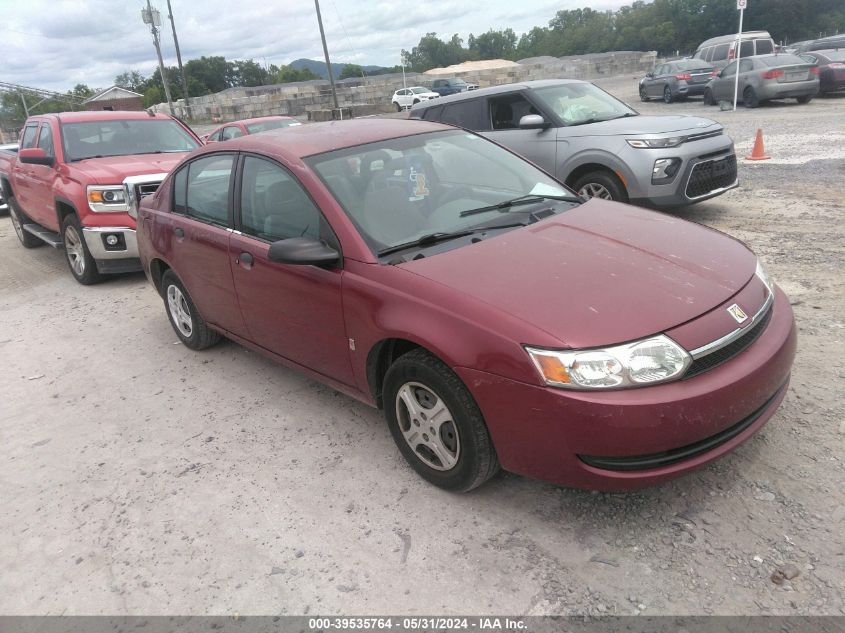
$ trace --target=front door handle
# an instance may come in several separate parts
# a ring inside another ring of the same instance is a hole
[[[236,258],[236,263],[239,263],[243,265],[248,268],[252,266],[254,261],[253,257],[250,253],[246,252],[241,252],[237,259]]]
[[[179,238],[183,238],[185,234],[184,229],[178,227],[174,229],[174,234]]]

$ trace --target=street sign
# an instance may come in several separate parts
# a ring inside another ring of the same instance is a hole
[[[743,10],[747,8],[747,0],[737,0],[737,10]]]

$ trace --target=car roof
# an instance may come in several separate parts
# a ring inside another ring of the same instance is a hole
[[[63,123],[90,122],[95,121],[132,120],[145,120],[150,119],[173,120],[171,116],[159,113],[151,114],[146,111],[113,111],[99,110],[97,111],[85,111],[53,113],[38,116],[54,117]]]
[[[295,117],[280,115],[269,115],[267,116],[250,118],[248,119],[242,119],[221,124],[220,127],[230,126],[232,125],[239,124],[250,125],[248,124],[258,123],[269,120],[291,120]]]
[[[736,34],[730,34],[710,38],[701,43],[697,48],[698,50],[711,45],[731,42],[736,40]],[[766,39],[771,39],[771,34],[767,31],[746,31],[741,34],[741,40]]]
[[[260,134],[249,135],[226,141],[225,147],[230,150],[255,151],[272,156],[299,159],[309,156],[369,143],[429,132],[455,130],[453,126],[413,119],[368,118],[306,124],[267,131]],[[213,144],[209,146],[209,152],[221,149]]]
[[[418,104],[412,108],[415,110],[437,106],[442,104],[480,97],[499,94],[504,94],[529,89],[535,89],[570,84],[579,84],[590,83],[581,80],[563,79],[546,79],[544,80],[534,80],[488,87],[459,93],[440,98],[436,100]]]

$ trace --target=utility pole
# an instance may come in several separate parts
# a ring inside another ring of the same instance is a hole
[[[315,4],[317,15],[319,28],[322,42],[329,80],[330,80],[334,109],[338,111],[339,107],[335,86],[331,64],[322,22],[319,4],[319,0],[315,0]]]
[[[158,26],[160,26],[160,14],[158,10],[154,10],[151,5],[150,0],[147,0],[147,9],[142,9],[142,19],[144,23],[150,25],[152,35],[158,59],[160,74],[171,115],[175,114],[174,113],[173,105],[160,48],[159,31]]]
[[[167,0],[168,16],[171,22],[173,36],[182,85],[185,103],[186,116],[189,120],[191,117],[191,113],[189,101],[187,77],[183,66],[181,56],[171,4],[170,0]]]

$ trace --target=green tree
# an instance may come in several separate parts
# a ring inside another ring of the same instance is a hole
[[[423,72],[432,68],[447,66],[464,62],[471,58],[471,53],[463,47],[462,39],[456,34],[448,41],[440,40],[435,32],[430,32],[421,38],[419,44],[410,51],[403,50],[402,55],[410,69],[417,72]]]
[[[252,59],[247,60],[236,60],[229,63],[229,75],[228,82],[233,86],[241,86],[250,87],[268,84],[269,74],[267,70]]]
[[[474,57],[485,60],[490,59],[516,59],[517,43],[517,36],[511,28],[497,31],[491,30],[478,36],[470,35],[468,39],[468,49],[472,52]]]
[[[346,64],[339,75],[337,79],[360,78],[365,75],[363,68],[359,65],[355,64]]]
[[[114,80],[114,85],[136,92],[142,93],[145,87],[146,81],[145,77],[138,71],[134,70],[130,70],[116,76]]]

